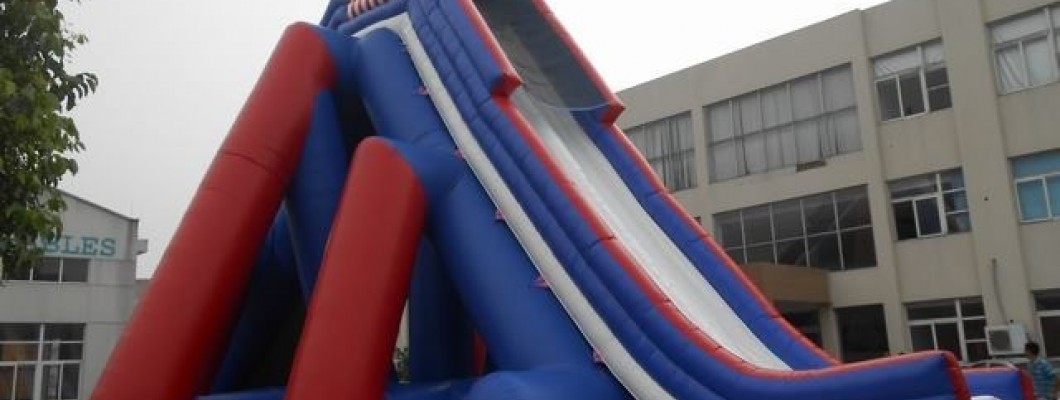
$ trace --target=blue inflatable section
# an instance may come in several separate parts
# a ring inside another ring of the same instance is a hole
[[[383,136],[414,169],[428,198],[427,224],[416,258],[409,296],[410,382],[391,382],[385,398],[394,400],[497,399],[533,400],[630,399],[631,395],[594,356],[594,351],[554,294],[540,283],[540,273],[455,145],[447,127],[399,35],[387,29],[363,30],[394,17],[407,18],[459,114],[544,241],[614,337],[650,379],[675,399],[734,400],[965,400],[950,357],[942,353],[927,353],[857,366],[839,366],[791,330],[783,319],[762,303],[728,259],[667,200],[609,125],[600,122],[609,104],[590,104],[606,89],[593,86],[594,93],[576,97],[586,103],[567,110],[609,162],[643,208],[756,337],[794,371],[766,371],[740,361],[674,320],[631,271],[628,261],[610,247],[613,238],[603,237],[573,204],[568,183],[552,175],[548,160],[535,150],[536,143],[506,96],[513,76],[495,57],[480,24],[468,12],[468,5],[495,7],[489,12],[518,20],[520,13],[540,12],[530,0],[509,0],[516,8],[484,0],[385,0],[356,18],[348,18],[345,0],[331,0],[317,29],[329,47],[337,72],[335,89],[318,92],[305,149],[268,237],[262,245],[241,311],[209,393],[199,400],[263,400],[283,398],[286,374],[306,305],[312,293],[356,145],[365,135]],[[1005,371],[968,375],[972,392],[1013,400],[1022,399],[1021,375]],[[566,51],[547,67],[556,72],[576,57],[556,32],[545,32],[551,48]],[[472,340],[476,332],[486,344],[490,369],[478,376]],[[564,74],[562,79],[589,79],[587,70]]]

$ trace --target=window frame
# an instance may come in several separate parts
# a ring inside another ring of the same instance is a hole
[[[839,193],[849,189],[861,188],[865,190],[862,194],[868,199],[867,187],[861,186],[855,186],[849,188],[845,188],[796,198],[781,200],[769,203],[713,214],[716,221],[718,215],[735,213],[739,224],[741,237],[739,246],[725,246],[723,237],[722,246],[724,251],[732,257],[732,252],[739,252],[738,264],[750,263],[748,249],[769,245],[773,255],[771,263],[780,264],[780,244],[797,240],[801,241],[803,254],[801,264],[784,264],[794,266],[815,268],[831,272],[838,272],[878,267],[878,261],[872,266],[848,268],[843,239],[844,234],[864,230],[872,231],[873,227],[871,219],[868,224],[843,227],[839,206]],[[806,200],[815,197],[825,195],[829,197],[832,210],[832,222],[835,226],[826,231],[810,233],[808,229],[808,221],[806,209]],[[799,236],[788,237],[777,239],[776,213],[775,209],[777,205],[790,201],[798,201],[801,224],[801,232]],[[828,237],[835,236],[839,264],[834,267],[817,265],[810,265],[811,248],[810,243],[812,239]],[[745,211],[766,206],[768,213],[770,232],[770,241],[749,243]],[[715,232],[719,234],[717,225],[715,221]]]
[[[46,255],[40,259],[42,264],[45,260],[56,260],[59,265],[57,272],[58,280],[47,280],[37,279],[37,270],[40,265],[36,265],[30,268],[27,272],[29,274],[27,279],[9,278],[0,274],[0,280],[10,282],[30,283],[34,284],[67,285],[88,285],[92,260],[84,258],[62,257],[58,257]],[[64,280],[65,275],[64,271],[67,260],[85,260],[85,281],[73,280]]]
[[[695,135],[695,130],[692,119],[691,111],[685,111],[665,117],[634,126],[624,130],[627,137],[659,178],[670,193],[674,193],[697,188],[699,184],[697,174]],[[691,145],[678,151],[668,152],[663,151],[658,155],[647,156],[645,150],[636,146],[637,142],[634,138],[639,135],[653,135],[657,133],[646,129],[654,125],[662,124],[666,125],[665,135],[681,134],[681,132],[674,132],[674,126],[683,118],[688,118],[688,141]],[[683,170],[686,162],[686,157],[691,159],[691,168],[686,172],[687,182],[670,182],[665,171],[656,169],[654,163],[659,162],[664,166],[672,166]]]
[[[963,303],[970,301],[977,301],[981,306],[983,303],[981,298],[959,298],[949,300],[927,303],[934,303],[943,304],[951,302],[955,308],[955,315],[950,317],[927,318],[914,320],[909,317],[909,308],[918,304],[910,303],[905,304],[907,328],[906,334],[911,346],[913,342],[912,331],[914,327],[930,326],[931,328],[934,349],[939,350],[938,332],[937,325],[944,324],[956,324],[961,354],[955,354],[962,363],[967,364],[981,360],[970,360],[968,354],[968,344],[986,344],[987,340],[984,333],[984,337],[979,339],[969,339],[964,326],[965,322],[972,321],[986,321],[985,311],[982,315],[970,316],[964,316]]]
[[[927,175],[932,175],[935,187],[934,192],[895,198],[893,193],[893,189],[889,188],[891,211],[896,241],[900,241],[935,238],[955,234],[971,232],[973,228],[970,225],[968,231],[952,231],[949,226],[948,217],[952,215],[966,214],[970,215],[970,207],[963,210],[951,211],[946,209],[945,201],[946,195],[962,192],[967,196],[967,188],[965,184],[958,188],[944,189],[942,177],[947,174],[955,173],[961,175],[963,181],[963,169],[959,168],[933,173],[913,176],[888,182],[889,186],[894,183]],[[922,234],[920,212],[916,203],[924,200],[935,200],[940,229],[940,233],[928,234]],[[894,210],[896,205],[902,203],[911,203],[913,212],[916,231],[916,237],[899,239],[897,217]]]
[[[87,324],[79,322],[69,323],[62,322],[48,323],[25,323],[12,322],[0,324],[16,324],[33,325],[37,327],[37,340],[22,340],[0,341],[0,345],[15,345],[36,344],[36,356],[31,360],[9,361],[0,361],[0,368],[10,367],[13,369],[12,382],[17,382],[19,371],[25,367],[32,367],[34,372],[31,395],[31,399],[41,399],[45,378],[44,371],[49,367],[59,367],[59,382],[57,398],[61,400],[76,400],[82,397],[83,391],[84,367]],[[68,324],[79,325],[81,329],[80,340],[73,340],[47,339],[48,327]],[[62,369],[69,365],[74,365],[78,366],[77,385],[77,397],[71,398],[63,398],[62,393],[63,378]],[[56,346],[56,351],[62,344],[80,344],[80,355],[75,359],[64,360],[56,356],[50,359],[45,359],[45,349],[49,346]],[[10,393],[6,394],[0,393],[0,400],[14,399],[18,388],[18,384],[13,384]]]
[[[832,110],[828,109],[825,86],[825,75],[845,69],[853,73],[853,66],[847,63],[735,96],[701,107],[706,125],[706,139],[710,182],[716,183],[801,165],[863,150],[863,144],[854,150],[842,151],[840,135],[826,133],[829,120],[844,113],[853,112],[856,119],[857,101],[855,97],[852,104]],[[781,153],[779,162],[776,166],[770,162],[768,147],[765,152],[765,169],[760,171],[751,171],[748,161],[747,142],[749,138],[763,137],[767,142],[771,134],[780,135],[788,129],[796,143],[794,161],[789,163]],[[782,87],[790,109],[790,121],[766,126],[762,94]],[[813,78],[817,92],[817,112],[814,116],[796,117],[795,95],[792,88],[793,83]],[[812,122],[817,123],[817,155],[805,160],[798,148],[797,125]],[[735,175],[722,178],[717,175],[717,169],[713,168],[715,147],[732,144],[736,164]],[[728,108],[729,122],[732,128],[732,136],[716,141],[710,125],[712,107],[724,105]],[[740,99],[754,95],[757,106],[758,129],[749,132],[744,129]],[[852,79],[851,90],[856,93],[856,84]],[[860,135],[860,126],[855,134]]]
[[[952,95],[950,105],[944,108],[934,109],[929,98],[932,90],[944,88],[949,92],[950,86],[947,63],[945,61],[933,63],[928,63],[927,57],[924,48],[937,43],[942,46],[941,38],[901,49],[893,52],[878,56],[873,59],[874,64],[878,60],[891,56],[905,53],[912,50],[916,51],[919,62],[916,67],[904,69],[880,76],[875,76],[873,87],[878,105],[877,110],[880,122],[890,122],[910,119],[945,109],[952,108]],[[920,84],[918,90],[924,106],[923,111],[912,114],[906,114],[901,83],[902,77],[915,71],[918,75]],[[892,80],[897,90],[897,95],[899,116],[885,119],[883,111],[879,83]],[[927,83],[927,74],[940,69],[944,69],[947,76],[946,83],[929,87]]]
[[[1013,179],[1013,188],[1016,195],[1017,205],[1017,209],[1021,223],[1033,223],[1046,222],[1060,220],[1060,210],[1053,210],[1052,198],[1050,193],[1048,181],[1051,179],[1060,178],[1060,169],[1053,172],[1028,176]],[[1043,218],[1027,219],[1024,218],[1024,206],[1019,191],[1019,185],[1023,183],[1028,183],[1031,182],[1040,182],[1044,189],[1043,192],[1047,216]]]
[[[1060,21],[1054,21],[1053,9],[1060,9],[1060,5],[1055,4],[1013,16],[991,24],[991,30],[1008,23],[1030,17],[1038,13],[1045,13],[1046,29],[1039,30],[1020,37],[1001,42],[992,42],[993,65],[995,69],[996,84],[999,95],[1006,95],[1049,85],[1060,82],[1060,48],[1057,36],[1060,32]],[[1027,43],[1041,38],[1045,36],[1052,52],[1052,64],[1053,80],[1033,86],[1030,81],[1031,75],[1026,48]],[[1008,91],[1004,86],[1001,74],[1002,69],[1000,53],[1013,47],[1018,47],[1020,55],[1020,81],[1018,87]]]

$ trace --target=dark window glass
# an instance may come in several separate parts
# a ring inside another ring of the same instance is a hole
[[[805,243],[805,241],[802,237],[797,239],[777,242],[777,264],[805,266],[807,261]]]
[[[968,344],[967,342],[966,347],[968,355],[968,362],[974,362],[984,360],[990,358],[988,351],[988,347],[986,342],[973,342]]]
[[[39,341],[39,324],[11,323],[0,323],[0,341]]]
[[[33,390],[36,365],[21,365],[17,367],[15,383],[15,388],[13,400],[33,400]]]
[[[62,389],[61,391],[62,399],[77,399],[79,395],[79,389],[80,367],[78,364],[65,364],[62,368]]]
[[[743,248],[734,248],[730,249],[726,249],[726,252],[732,260],[738,264],[744,264],[746,261]]]
[[[59,395],[61,370],[62,366],[60,365],[44,365],[41,391],[43,400],[56,400],[60,399]]]
[[[940,323],[935,325],[936,333],[936,338],[938,345],[938,350],[948,351],[954,354],[957,359],[961,359],[962,358],[959,332],[956,323]]]
[[[6,399],[9,394],[12,387],[14,383],[14,366],[0,366],[0,399]]]
[[[902,116],[900,107],[897,83],[894,79],[889,79],[877,82],[876,86],[879,97],[879,101],[881,120],[888,120],[898,118]]]
[[[865,187],[859,187],[838,191],[836,194],[836,199],[839,217],[840,228],[846,228],[871,225],[871,213]]]
[[[45,341],[82,341],[84,337],[84,324],[45,324]]]
[[[785,313],[781,315],[794,327],[801,333],[818,346],[822,346],[822,338],[819,318],[817,312],[803,312],[799,313]]]
[[[747,264],[756,263],[774,263],[775,261],[773,250],[773,245],[771,244],[752,246],[747,247]]]
[[[744,231],[747,244],[754,244],[768,242],[772,241],[772,230],[769,206],[759,206],[746,209],[743,211]]]
[[[977,299],[968,299],[960,301],[961,307],[961,313],[962,317],[967,317],[984,316],[985,314],[983,305],[981,300]]]
[[[6,269],[3,271],[5,280],[20,281],[27,281],[31,279],[31,268],[27,267],[22,268],[12,269]]]
[[[933,198],[916,200],[917,217],[919,224],[919,231],[920,235],[925,236],[939,234],[942,232],[942,228],[939,215],[937,200]]]
[[[966,339],[972,339],[970,340],[981,339],[985,339],[985,331],[986,321],[983,319],[979,319],[975,320],[967,320],[963,321],[963,327]]]
[[[835,309],[839,330],[841,354],[844,362],[855,362],[889,355],[889,349],[883,305],[874,305],[840,308]]]
[[[739,211],[720,213],[714,216],[715,227],[716,234],[720,236],[720,241],[724,247],[738,247],[743,245],[743,238]]]
[[[38,343],[2,343],[0,346],[0,361],[6,361],[10,362],[19,361],[35,361],[38,357]]]
[[[904,115],[909,116],[922,113],[925,111],[924,103],[919,72],[914,72],[900,76],[901,95]]]
[[[836,222],[833,198],[831,193],[824,194],[807,197],[803,199],[803,204],[806,221],[806,230],[808,234],[822,233],[836,230]]]
[[[965,212],[966,213],[952,214],[947,216],[947,227],[950,233],[954,233],[967,232],[971,231],[971,223],[969,214]]]
[[[1044,343],[1045,352],[1048,357],[1055,357],[1060,356],[1060,317],[1042,317],[1040,320],[1042,331],[1042,335],[1044,339]]]
[[[870,267],[876,266],[877,262],[875,252],[874,237],[871,227],[859,229],[841,233],[842,245],[842,252],[845,270]]]
[[[39,281],[58,282],[60,277],[60,259],[49,257],[43,259],[41,264],[35,268],[33,279],[35,281]]]
[[[908,320],[920,320],[957,317],[957,312],[952,301],[949,302],[937,303],[912,304],[907,307]]]
[[[895,221],[895,227],[898,240],[904,240],[918,237],[917,231],[915,214],[912,202],[893,203],[893,209]]]
[[[776,203],[772,206],[776,240],[785,239],[804,236],[800,201],[796,199]]]
[[[928,89],[928,97],[931,110],[940,110],[952,107],[952,101],[948,83],[948,78],[946,68],[939,68],[926,72],[926,81]]]
[[[83,347],[81,343],[61,343],[51,342],[44,345],[43,359],[48,360],[80,360],[82,356]]]
[[[1035,304],[1037,311],[1060,310],[1060,290],[1039,292],[1034,294]]]
[[[89,259],[76,259],[68,258],[63,260],[62,275],[62,282],[87,282]]]
[[[965,186],[962,170],[954,170],[940,174],[941,181],[942,185],[942,190],[946,191],[951,190],[964,188]]]
[[[827,235],[812,237],[808,238],[809,256],[809,265],[811,266],[833,270],[841,270],[841,265],[838,238],[836,234],[829,234]]]
[[[944,204],[947,212],[951,212],[964,211],[968,210],[968,202],[966,192],[962,191],[948,193],[944,195]]]
[[[922,325],[920,326],[910,326],[910,332],[913,351],[923,351],[934,350],[934,335],[932,327],[929,325]]]

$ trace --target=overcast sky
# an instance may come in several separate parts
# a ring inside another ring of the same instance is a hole
[[[327,0],[87,0],[65,5],[71,26],[89,35],[90,43],[75,54],[75,68],[96,72],[101,79],[99,90],[72,112],[88,149],[77,156],[81,173],[63,180],[61,188],[140,220],[140,237],[150,239],[150,251],[139,259],[139,277],[151,275],[213,155],[258,76],[282,29],[293,21],[317,22]],[[686,0],[547,0],[550,5],[614,91],[628,87],[857,8],[868,8],[883,0],[769,0],[747,1]]]

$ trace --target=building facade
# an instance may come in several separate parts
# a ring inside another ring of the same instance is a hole
[[[619,92],[628,109],[619,122],[675,195],[777,304],[789,320],[828,350],[849,361],[924,349],[948,349],[966,363],[988,358],[985,327],[1015,324],[1024,328],[1031,339],[1042,341],[1048,357],[1060,357],[1060,39],[1060,4],[1052,0],[896,0],[865,10],[854,11]]]
[[[119,214],[72,195],[63,194],[68,208],[62,214],[64,233],[58,240],[43,244],[45,256],[41,263],[29,270],[10,273],[0,281],[0,400],[74,400],[87,398],[122,331],[136,299],[136,257],[146,251],[147,241],[138,238],[138,221]]]

